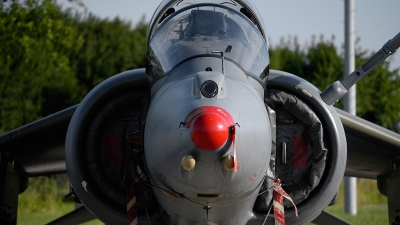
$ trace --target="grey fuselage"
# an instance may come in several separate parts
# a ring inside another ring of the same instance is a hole
[[[156,198],[175,224],[245,224],[253,215],[252,209],[269,164],[271,151],[271,132],[269,118],[263,100],[263,87],[258,81],[246,75],[240,68],[229,62],[225,61],[225,76],[221,72],[221,58],[215,57],[200,57],[186,62],[178,67],[169,75],[156,82],[153,86],[153,92],[147,118],[144,139],[147,164],[153,184],[164,189],[182,194],[190,200],[176,198],[155,189]],[[232,117],[236,126],[236,153],[238,161],[237,172],[224,170],[220,160],[229,154],[233,156],[233,142],[229,139],[222,149],[215,151],[209,151],[201,149],[192,142],[190,135],[190,129],[181,124],[192,110],[205,106],[215,106],[226,110]],[[212,80],[218,85],[218,94],[211,98],[204,97],[200,92],[202,82]],[[191,171],[186,171],[181,167],[182,158],[190,154],[196,159],[196,167]],[[203,71],[209,67],[214,71]],[[210,207],[207,211],[204,206]]]

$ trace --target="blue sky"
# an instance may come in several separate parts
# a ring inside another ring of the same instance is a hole
[[[313,34],[319,39],[322,34],[327,40],[335,35],[335,44],[340,47],[344,42],[344,0],[252,0],[262,15],[270,42],[273,45],[279,44],[282,37],[286,39],[290,36],[293,37],[297,35],[300,45],[310,44]],[[357,46],[364,50],[375,51],[379,50],[386,42],[400,32],[400,0],[355,0],[355,38],[361,38]],[[144,14],[147,22],[148,22],[161,0],[81,0],[86,6],[90,12],[102,18],[108,18],[112,19],[118,16],[122,19],[137,24]],[[391,69],[400,68],[400,50],[390,57]],[[57,0],[66,8],[72,5],[66,0]]]

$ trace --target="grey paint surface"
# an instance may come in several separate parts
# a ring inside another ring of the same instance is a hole
[[[346,136],[348,148],[348,160],[346,168],[346,176],[352,176],[373,179],[377,179],[377,175],[387,175],[391,173],[392,169],[392,160],[396,157],[400,156],[400,135],[384,128],[338,109],[337,109],[346,132]]]
[[[153,94],[147,119],[145,136],[146,158],[151,174],[152,182],[160,187],[180,193],[205,205],[211,206],[208,215],[201,205],[192,202],[174,198],[157,191],[155,193],[160,203],[174,221],[180,224],[199,224],[208,219],[221,224],[230,224],[234,222],[240,224],[246,223],[252,215],[252,208],[268,164],[271,150],[271,136],[268,116],[263,101],[263,96],[252,86],[246,83],[238,81],[247,77],[240,69],[229,63],[226,69],[239,78],[232,80],[218,72],[210,72],[192,73],[199,70],[190,66],[186,67],[187,71],[183,72],[172,73],[163,86]],[[231,171],[232,175],[226,175],[220,163],[221,156],[229,154],[233,155],[233,145],[229,144],[229,148],[222,153],[206,153],[193,144],[189,136],[190,128],[179,128],[180,124],[192,110],[203,106],[213,106],[222,108],[229,112],[238,125],[236,129],[237,135],[236,148],[239,165],[237,174]],[[213,98],[206,98],[200,94],[200,82],[196,80],[212,80],[219,84],[219,94]],[[188,180],[182,175],[183,171],[180,164],[184,155],[193,155],[197,160],[196,169],[192,178]],[[214,194],[220,196],[217,198],[199,199],[197,194]],[[207,65],[208,59],[204,59],[204,63],[197,63],[192,65]],[[232,212],[232,214],[223,213],[227,211]],[[181,79],[175,78],[181,75]]]

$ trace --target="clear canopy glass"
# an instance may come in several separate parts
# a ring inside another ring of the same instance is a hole
[[[225,59],[233,62],[242,68],[245,72],[258,77],[263,73],[265,69],[269,64],[269,59],[267,47],[265,40],[255,24],[241,13],[221,5],[204,5],[198,6],[188,7],[175,13],[160,24],[149,44],[148,55],[153,67],[158,71],[156,76],[169,71],[181,63],[192,58],[201,57],[221,57],[212,51],[224,51],[228,46],[232,46],[232,52],[225,54]]]

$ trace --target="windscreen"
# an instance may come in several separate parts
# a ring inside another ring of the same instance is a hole
[[[164,73],[169,71],[181,63],[192,58],[199,57],[218,57],[221,55],[211,52],[216,51],[224,51],[228,46],[232,46],[232,52],[224,54],[226,59],[232,61],[242,68],[247,73],[256,76],[260,76],[269,63],[269,58],[266,44],[263,37],[257,28],[247,17],[240,13],[226,7],[217,5],[205,6],[187,8],[168,17],[160,26],[156,31],[149,45],[149,58],[153,68],[158,72],[152,76],[159,76]]]

